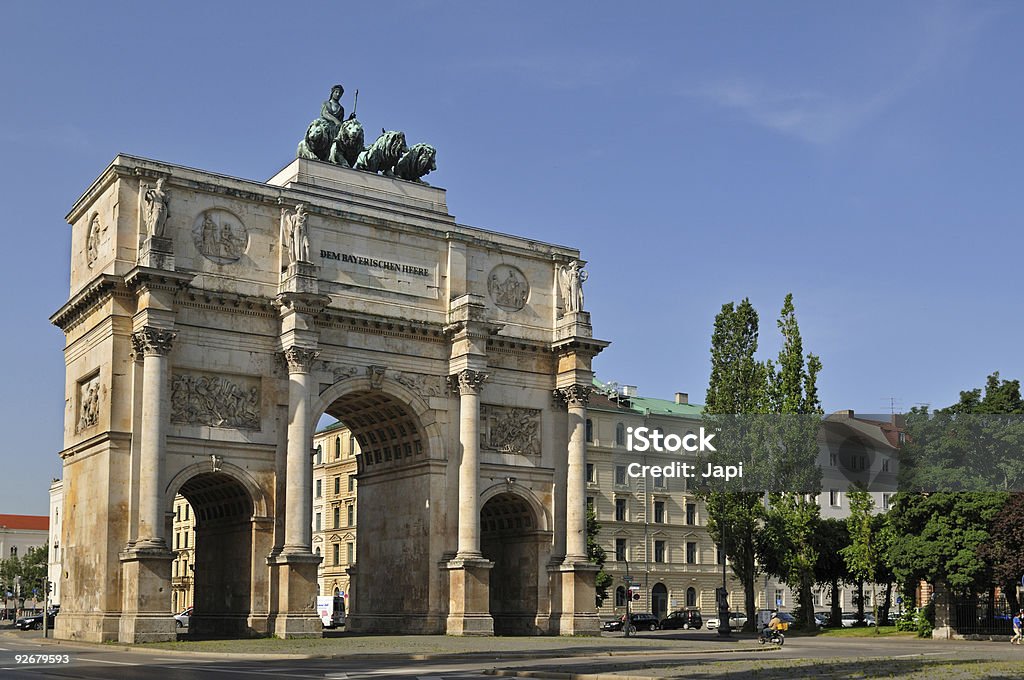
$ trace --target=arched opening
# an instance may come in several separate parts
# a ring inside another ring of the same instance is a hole
[[[666,586],[662,583],[656,583],[652,589],[651,597],[652,605],[652,612],[656,618],[660,620],[666,617],[667,613],[668,599],[668,592]]]
[[[688,587],[686,593],[686,607],[697,607],[697,593],[695,587]]]
[[[543,539],[543,533],[538,526],[538,520],[528,502],[520,496],[508,492],[498,494],[486,502],[481,510],[481,550],[485,558],[493,562],[494,566],[490,573],[489,602],[495,635],[538,634],[542,632],[537,626],[539,557],[540,551],[539,541]]]
[[[192,522],[180,526],[175,522],[172,539],[176,555],[174,567],[189,588],[177,590],[178,605],[194,606],[186,624],[190,636],[243,637],[258,633],[252,626],[254,544],[257,528],[254,519],[254,501],[246,487],[232,476],[223,472],[206,472],[190,478],[177,490],[184,503],[175,502],[179,519],[190,518]]]
[[[626,595],[626,590],[624,586],[618,586],[615,591],[615,607],[625,607],[627,602]]]
[[[338,384],[322,396],[325,400],[336,392],[340,394],[323,411],[338,422],[317,434],[329,442],[323,466],[315,466],[314,477],[323,477],[323,498],[314,498],[314,542],[325,546],[321,574],[321,592],[332,593],[346,600],[350,616],[345,623],[350,631],[388,633],[443,633],[440,572],[436,565],[442,560],[443,519],[432,509],[430,499],[443,494],[445,475],[444,463],[430,459],[427,435],[417,409],[385,390],[370,384],[370,380],[358,378],[344,384],[353,385],[347,393]]]

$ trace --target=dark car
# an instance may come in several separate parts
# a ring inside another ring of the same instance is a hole
[[[673,612],[660,622],[660,628],[664,630],[675,629],[700,629],[704,623],[700,612],[696,610],[678,610]]]
[[[659,629],[659,621],[652,613],[631,613],[630,617],[633,627],[637,630],[648,630],[653,631]],[[609,631],[621,631],[626,615],[622,615],[619,619],[602,623],[602,630]]]
[[[23,630],[41,630],[43,625],[43,613],[35,615],[21,618],[15,622],[15,627]],[[47,629],[53,629],[56,616],[58,615],[58,611],[54,610],[48,613]]]

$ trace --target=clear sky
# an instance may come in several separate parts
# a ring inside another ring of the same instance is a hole
[[[793,292],[806,347],[822,356],[821,395],[826,409],[888,410],[890,396],[902,410],[921,402],[945,406],[997,369],[1006,377],[1022,378],[1021,238],[1024,5],[1012,2],[517,2],[221,2],[125,3],[9,2],[0,11],[0,93],[0,185],[6,241],[4,371],[0,394],[4,436],[0,512],[45,514],[48,480],[61,472],[63,385],[62,334],[46,320],[68,297],[69,207],[119,151],[261,181],[286,164],[333,83],[344,83],[346,110],[359,88],[358,116],[369,133],[386,126],[438,147],[438,171],[426,179],[448,190],[448,207],[461,223],[579,247],[590,265],[585,297],[598,337],[614,342],[595,363],[599,378],[637,385],[643,395],[670,398],[676,390],[704,399],[712,322],[722,303],[749,295],[761,313],[764,357],[778,350],[775,318],[786,292]]]

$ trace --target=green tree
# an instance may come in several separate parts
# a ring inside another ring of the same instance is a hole
[[[595,578],[596,592],[596,604],[599,609],[608,596],[608,589],[612,583],[612,577],[603,569],[606,559],[606,552],[598,542],[598,538],[601,527],[598,521],[593,507],[587,507],[586,525],[587,549],[588,560],[600,568]]]
[[[751,433],[736,427],[723,426],[725,420],[735,425],[734,415],[763,413],[766,405],[767,374],[765,365],[755,358],[758,345],[759,323],[758,313],[747,298],[738,303],[725,303],[716,317],[711,346],[711,375],[705,400],[704,417],[708,428],[717,429],[723,451],[752,450]],[[756,605],[754,584],[758,571],[756,556],[755,536],[764,512],[761,493],[757,491],[712,491],[704,493],[708,514],[708,532],[728,559],[734,574],[743,586],[747,623],[744,630],[752,631],[755,624]]]
[[[878,607],[876,587],[876,576],[880,559],[880,544],[877,539],[873,517],[874,502],[870,494],[862,488],[852,487],[848,493],[850,512],[846,520],[851,544],[843,549],[842,553],[850,572],[857,579],[860,589],[865,581],[871,584],[872,594],[873,614],[877,623]],[[863,596],[858,601],[858,620],[864,622],[864,613]],[[876,634],[879,632],[876,624]]]
[[[817,559],[814,572],[816,581],[820,584],[829,586],[831,599],[830,626],[841,627],[842,606],[840,584],[851,581],[851,576],[842,552],[850,543],[849,534],[845,521],[834,518],[823,518],[818,521],[813,538]]]
[[[1020,606],[1017,596],[1017,585],[1024,574],[1024,521],[1024,493],[1015,493],[1009,497],[994,519],[989,530],[990,539],[981,545],[979,549],[980,557],[990,565],[994,583],[1000,586],[1007,599],[1011,611],[1016,611]]]
[[[791,293],[786,295],[777,325],[784,340],[776,362],[767,363],[767,390],[769,410],[780,417],[766,420],[767,430],[764,434],[768,450],[774,452],[772,466],[785,493],[772,500],[767,528],[775,538],[762,541],[762,557],[776,566],[773,573],[796,590],[798,604],[795,614],[801,626],[810,629],[815,627],[813,595],[817,557],[812,538],[820,515],[815,498],[821,491],[821,470],[817,463],[819,450],[818,435],[822,410],[815,381],[823,366],[818,356],[810,353],[804,355],[802,338]]]

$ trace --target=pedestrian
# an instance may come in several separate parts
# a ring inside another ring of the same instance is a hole
[[[1018,613],[1012,620],[1012,626],[1014,634],[1011,640],[1011,644],[1021,644],[1022,640],[1024,640],[1024,634],[1022,634],[1022,620],[1024,620],[1024,609],[1021,609]]]

